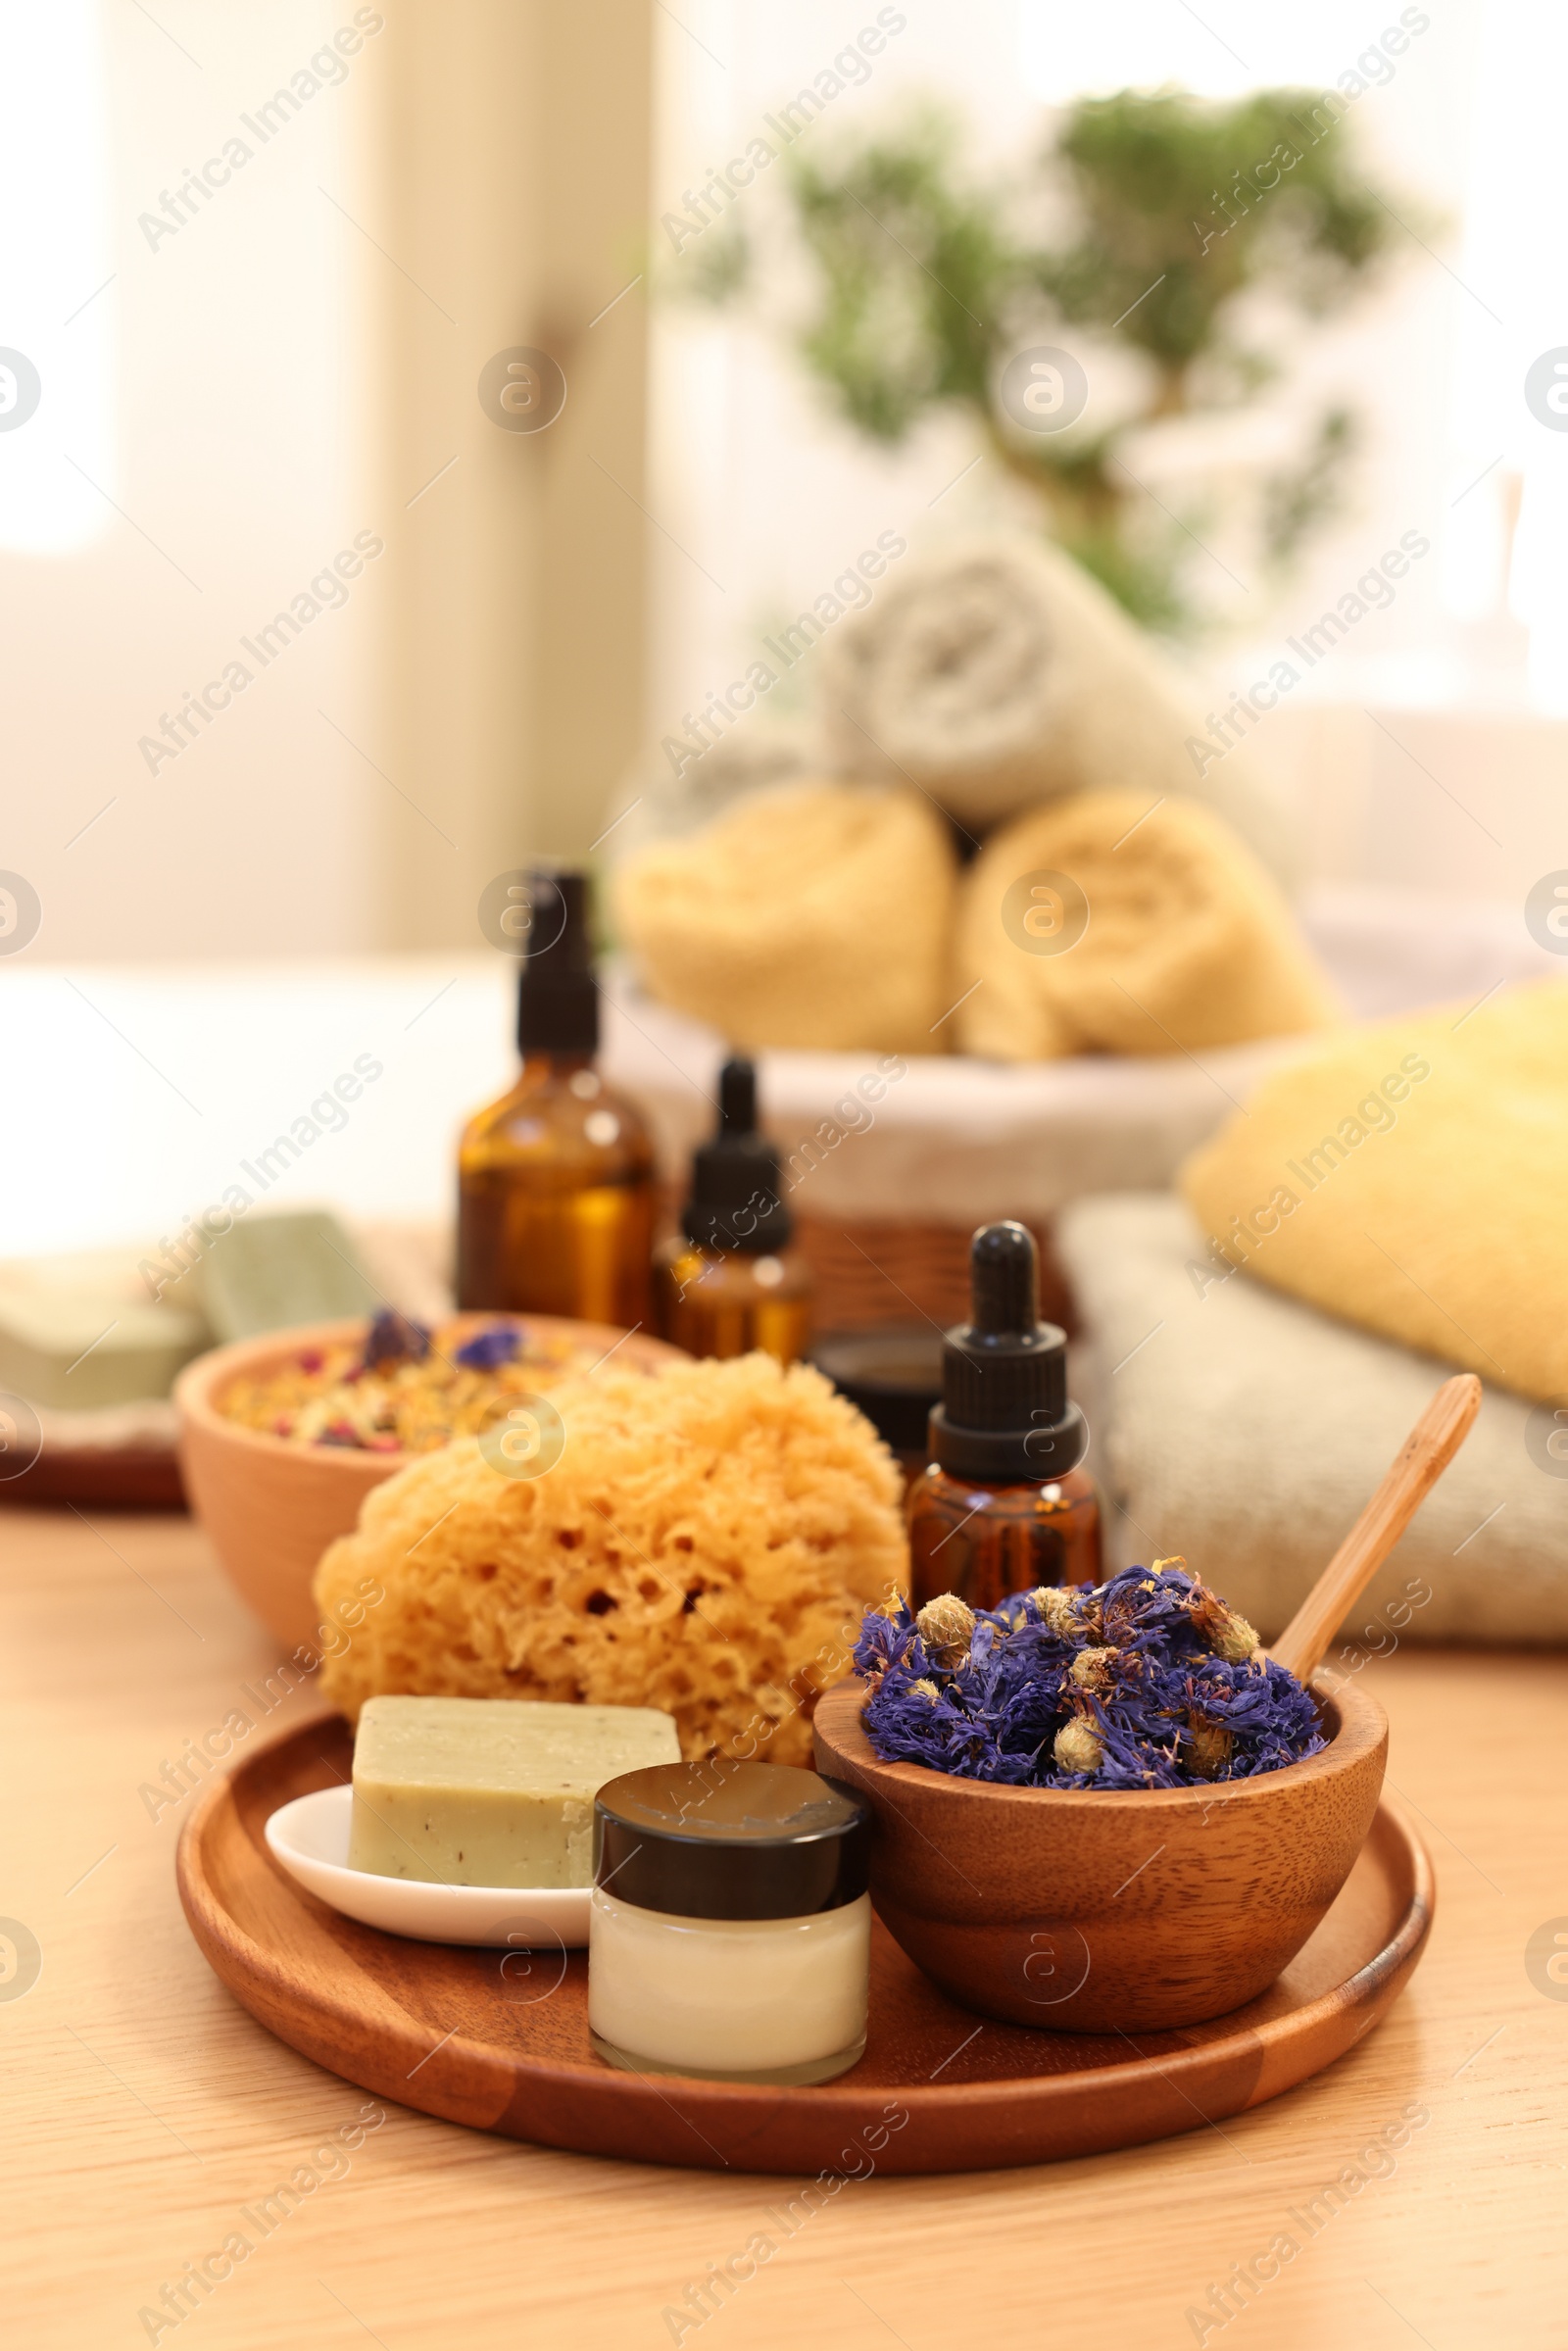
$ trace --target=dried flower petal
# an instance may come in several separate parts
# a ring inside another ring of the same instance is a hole
[[[384,1365],[404,1360],[420,1362],[430,1351],[430,1332],[425,1326],[392,1309],[385,1309],[372,1318],[364,1348],[364,1362],[367,1367]]]
[[[492,1371],[514,1360],[519,1352],[521,1341],[520,1325],[510,1321],[497,1321],[478,1332],[456,1349],[454,1360],[465,1367],[484,1371]]]

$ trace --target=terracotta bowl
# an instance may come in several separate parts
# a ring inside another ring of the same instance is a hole
[[[405,1452],[374,1453],[304,1445],[241,1426],[218,1410],[218,1400],[238,1378],[264,1376],[303,1349],[357,1340],[366,1330],[363,1319],[291,1328],[210,1351],[185,1366],[172,1390],[180,1423],[179,1453],[186,1493],[231,1582],[261,1620],[290,1648],[313,1640],[319,1623],[310,1590],[316,1567],[327,1543],[355,1528],[365,1494],[420,1455]],[[629,1337],[612,1327],[531,1315],[521,1319],[544,1340],[569,1339],[597,1357],[617,1347],[616,1364],[651,1372],[685,1358],[681,1350],[637,1333]],[[459,1328],[474,1331],[498,1319],[486,1312],[453,1318]]]
[[[880,1763],[860,1725],[866,1688],[852,1679],[825,1693],[813,1718],[817,1769],[863,1791],[875,1812],[870,1889],[876,1911],[909,1957],[950,1996],[982,2016],[1067,2032],[1164,2030],[1205,2022],[1248,2003],[1274,1981],[1323,1919],[1349,1874],[1376,1812],[1387,1758],[1388,1720],[1376,1700],[1348,1681],[1331,1690],[1312,1684],[1328,1743],[1317,1756],[1267,1775],[1211,1788],[1136,1792],[1015,1788],[955,1778],[916,1765]]]

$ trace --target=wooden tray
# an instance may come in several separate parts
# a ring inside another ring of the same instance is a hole
[[[111,1511],[181,1512],[187,1508],[177,1455],[172,1444],[89,1446],[52,1444],[46,1441],[36,1460],[21,1473],[0,1483],[0,1504],[8,1501],[27,1506],[72,1504]]]
[[[341,1717],[325,1714],[246,1758],[228,1779],[208,1784],[178,1841],[177,1880],[187,1918],[205,1957],[246,2007],[281,2039],[360,2087],[447,2120],[578,2152],[691,2167],[794,2175],[877,2169],[886,2174],[947,2173],[1032,2164],[1187,2132],[1272,2098],[1343,2055],[1378,2021],[1418,1961],[1434,1915],[1431,1861],[1400,1811],[1385,1799],[1351,1878],[1318,1932],[1268,1993],[1216,2024],[1160,2034],[1079,2036],[987,2023],[945,1999],[876,1926],[868,2049],[855,2070],[820,2087],[760,2088],[621,2074],[593,2056],[586,2025],[586,1953],[529,1954],[416,1943],[360,1926],[323,1906],[280,1871],[265,1845],[264,1821],[282,1802],[350,1776],[353,1739]]]

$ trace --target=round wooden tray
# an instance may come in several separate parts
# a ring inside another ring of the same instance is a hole
[[[208,1785],[178,1840],[177,1879],[187,1918],[206,1958],[245,2006],[281,2039],[358,2086],[447,2120],[578,2152],[690,2167],[796,2175],[824,2171],[927,2174],[1027,2165],[1187,2132],[1270,2099],[1343,2055],[1377,2022],[1419,1960],[1432,1920],[1435,1890],[1429,1857],[1400,1811],[1385,1799],[1346,1888],[1312,1938],[1269,1992],[1215,2024],[1161,2033],[1076,2035],[989,2023],[947,2000],[876,1926],[867,2050],[853,2071],[819,2087],[764,2088],[620,2073],[599,2061],[588,2043],[585,1952],[518,1953],[419,1943],[363,1927],[326,1908],[279,1870],[265,1843],[265,1820],[282,1802],[350,1776],[353,1737],[341,1717],[325,1714],[246,1758],[227,1779]]]
[[[177,1454],[172,1442],[167,1445],[132,1444],[95,1446],[46,1443],[28,1469],[0,1483],[0,1504],[9,1501],[27,1506],[76,1504],[89,1508],[177,1513],[187,1508]]]

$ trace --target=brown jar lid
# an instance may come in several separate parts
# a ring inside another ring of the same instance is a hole
[[[867,1890],[871,1817],[867,1803],[852,1788],[804,1768],[719,1758],[655,1765],[622,1775],[602,1787],[595,1801],[595,1886],[637,1907],[676,1917],[756,1920],[804,1917],[848,1905]]]

